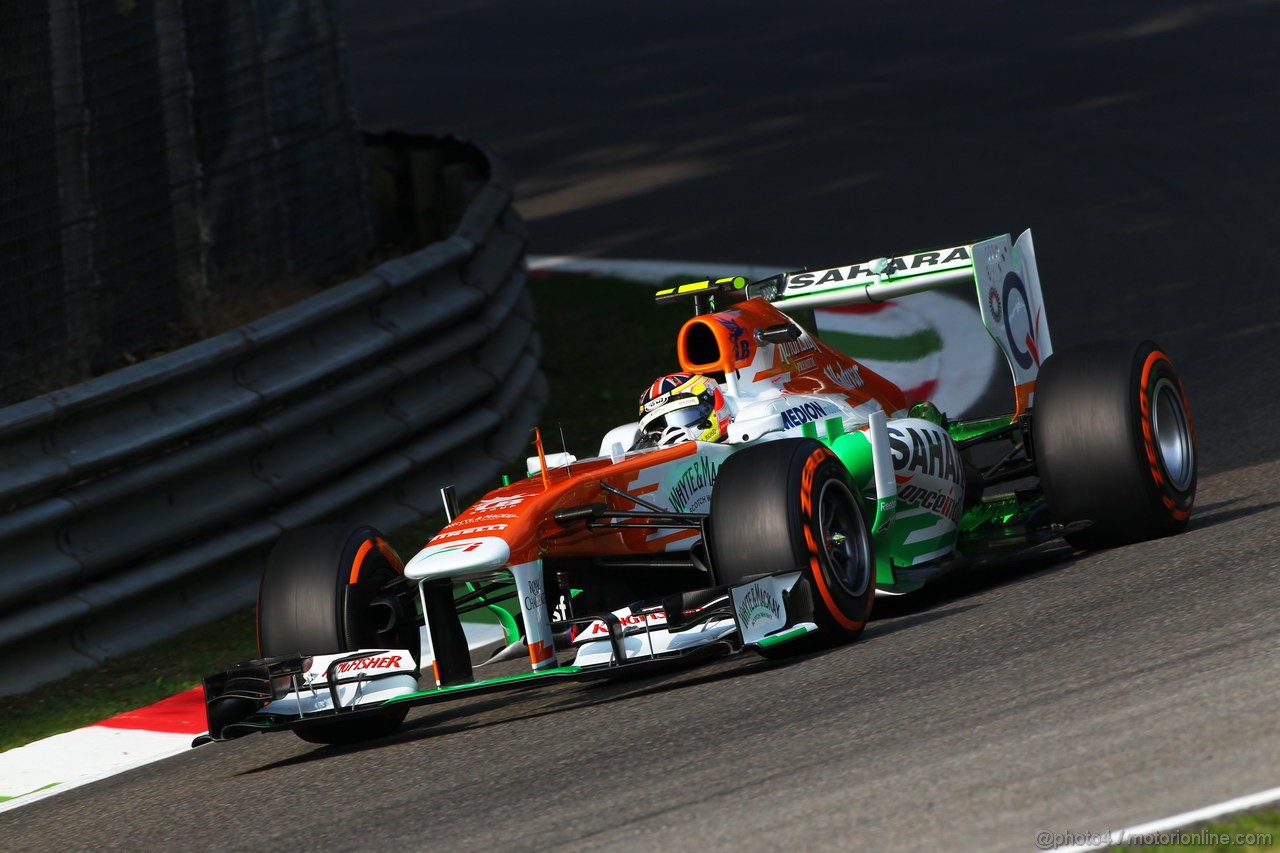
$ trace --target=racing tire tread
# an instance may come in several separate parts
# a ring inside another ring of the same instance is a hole
[[[1037,381],[1032,416],[1033,445],[1041,481],[1054,521],[1064,525],[1086,521],[1092,524],[1063,536],[1073,546],[1086,549],[1113,547],[1175,534],[1185,529],[1194,504],[1196,485],[1196,460],[1193,423],[1185,392],[1169,358],[1150,340],[1139,343],[1094,343],[1055,353],[1043,362]],[[1183,426],[1179,468],[1172,477],[1156,434],[1156,408],[1163,400],[1167,417]]]

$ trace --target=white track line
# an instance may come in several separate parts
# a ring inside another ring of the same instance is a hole
[[[1082,853],[1121,844],[1142,843],[1139,836],[1154,834],[1213,819],[1230,813],[1241,812],[1263,805],[1280,801],[1280,787],[1266,790],[1143,824],[1099,834],[1098,839],[1100,843],[1076,846],[1054,848],[1048,853]]]
[[[14,798],[0,803],[0,812],[5,812],[126,771],[188,751],[194,734],[119,729],[101,725],[94,725],[44,739],[0,754],[0,794]]]

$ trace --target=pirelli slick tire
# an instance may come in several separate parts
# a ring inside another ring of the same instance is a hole
[[[820,629],[806,647],[852,641],[860,635],[869,616],[874,592],[874,556],[869,524],[861,501],[856,495],[844,465],[827,447],[812,439],[783,439],[749,447],[729,457],[719,470],[714,488],[710,525],[714,563],[721,584],[738,584],[762,575],[799,570],[811,596],[814,621]],[[769,656],[803,650],[794,642],[761,651]]]
[[[1193,507],[1197,482],[1197,465],[1192,417],[1183,387],[1168,357],[1151,340],[1137,344],[1095,344],[1055,353],[1043,363],[1037,380],[1032,418],[1033,447],[1044,491],[1055,522],[1079,527],[1064,536],[1070,544],[1083,548],[1111,547],[1171,535],[1185,529]]]
[[[362,648],[407,648],[417,661],[421,651],[417,621],[403,613],[389,619],[397,604],[380,590],[404,571],[399,559],[376,530],[366,526],[332,525],[305,529],[284,534],[270,553],[260,586],[257,605],[258,646],[261,657],[293,654],[314,655],[352,651]],[[407,706],[355,719],[308,725],[294,731],[304,741],[326,744],[352,743],[387,735],[399,728],[407,713]]]

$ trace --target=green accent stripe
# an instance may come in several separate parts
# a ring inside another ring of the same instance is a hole
[[[767,636],[758,641],[756,645],[762,648],[767,648],[781,644],[808,634],[811,632],[807,628],[800,626],[784,633]]]
[[[47,790],[64,783],[58,782],[53,782],[21,794],[10,796],[0,795],[0,803],[7,802]]]
[[[900,515],[904,511],[917,508],[915,504],[899,504],[897,516],[891,529],[893,542],[891,555],[894,563],[901,566],[911,566],[917,558],[950,545],[954,542],[958,533],[958,529],[953,529],[937,537],[909,544],[905,541],[910,534],[933,526],[938,521],[938,517],[929,511],[905,518]]]
[[[1009,425],[1012,419],[1011,415],[1005,415],[977,420],[952,422],[948,424],[948,430],[953,440],[960,441],[986,434]]]
[[[514,597],[514,589],[509,587],[496,595],[478,596],[476,600],[485,604],[487,610],[492,613],[503,630],[505,639],[508,644],[515,642],[520,639],[519,628],[512,612],[501,605],[492,602],[499,600],[506,600]],[[476,586],[470,582],[463,582],[454,586],[454,597],[460,596],[460,589],[464,586],[467,592],[475,592]]]
[[[582,670],[576,666],[568,666],[548,669],[537,672],[529,672],[477,681],[461,685],[440,687],[431,690],[412,693],[390,699],[381,705],[386,705],[453,693],[462,693],[470,691],[478,691],[483,688],[534,680],[575,675]],[[371,705],[367,707],[382,707],[379,705]]]
[[[837,349],[856,358],[893,362],[904,362],[915,361],[933,353],[940,352],[943,345],[940,337],[935,329],[928,328],[900,337],[889,337],[838,331],[820,330],[822,340]]]
[[[520,632],[516,621],[512,614],[500,605],[490,604],[486,608],[498,618],[499,623],[503,629],[506,642],[510,645],[520,639]]]

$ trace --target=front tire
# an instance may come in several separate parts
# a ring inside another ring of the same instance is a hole
[[[782,439],[747,448],[728,458],[719,470],[714,489],[710,526],[715,566],[720,583],[735,585],[763,575],[799,570],[812,595],[813,618],[820,630],[813,641],[832,644],[857,639],[869,617],[874,591],[874,552],[866,515],[843,464],[828,448],[813,439]],[[798,650],[795,642],[776,647],[779,654]]]
[[[403,572],[403,565],[376,529],[366,526],[332,525],[289,532],[282,536],[269,556],[259,590],[257,613],[259,654],[264,657],[294,654],[317,655],[353,651],[363,648],[408,648],[416,663],[420,655],[420,636],[415,616],[404,603],[381,592],[383,587]],[[407,705],[356,719],[313,724],[294,730],[298,737],[309,742],[327,744],[351,743],[388,735],[398,729],[407,714]]]
[[[1083,548],[1111,547],[1171,535],[1185,529],[1193,507],[1197,481],[1197,469],[1193,425],[1184,390],[1169,358],[1151,341],[1138,344],[1096,344],[1052,354],[1040,368],[1032,416],[1033,444],[1042,485],[1055,522],[1066,525],[1088,521],[1088,526],[1064,535],[1069,544]]]

